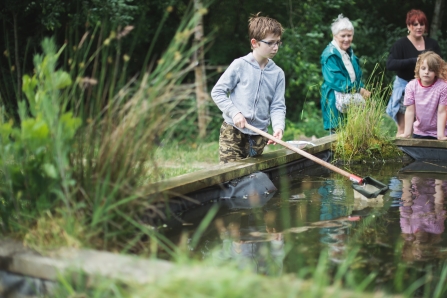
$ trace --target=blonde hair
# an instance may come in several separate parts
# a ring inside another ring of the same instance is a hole
[[[416,65],[415,70],[415,77],[416,79],[420,79],[419,72],[421,66],[424,60],[425,61],[426,61],[429,69],[434,72],[436,77],[446,80],[447,78],[447,67],[446,63],[439,55],[432,51],[428,51],[418,56]]]
[[[447,62],[444,61],[444,64],[442,69],[441,72],[440,78],[446,81],[447,83]]]
[[[265,38],[269,34],[273,34],[273,35],[281,37],[284,30],[281,24],[276,20],[272,18],[268,17],[260,17],[261,12],[259,12],[255,15],[251,15],[248,22],[249,39],[261,40]]]

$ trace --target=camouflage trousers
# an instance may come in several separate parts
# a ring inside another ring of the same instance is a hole
[[[220,164],[222,164],[238,160],[245,158],[254,156],[261,155],[267,143],[268,139],[262,136],[258,135],[251,135],[243,133],[233,126],[223,122],[220,131],[219,144],[219,148]]]

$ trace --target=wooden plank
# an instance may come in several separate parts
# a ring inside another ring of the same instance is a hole
[[[250,174],[257,171],[261,171],[288,163],[305,157],[288,149],[281,149],[267,153],[255,158],[250,158],[236,162],[230,163],[223,165],[218,165],[202,170],[187,174],[182,175],[158,182],[149,185],[150,192],[147,194],[149,199],[170,197],[190,193],[208,187]],[[331,145],[336,139],[335,135],[324,137],[312,142],[317,146],[303,149],[312,154],[314,154],[331,149]]]
[[[145,259],[130,255],[124,255],[115,253],[85,249],[61,248],[51,252],[44,256],[24,246],[19,242],[9,239],[2,239],[0,242],[0,269],[8,272],[41,279],[56,281],[59,275],[67,272],[80,270],[91,276],[97,275],[133,284],[133,283],[144,284],[154,281],[156,277],[162,274],[167,274],[174,267],[173,264],[167,261],[154,259]]]
[[[404,152],[412,158],[416,160],[434,160],[447,161],[447,141],[442,141],[431,139],[415,139],[411,138],[409,139],[399,138],[394,141],[398,148]]]
[[[437,148],[447,148],[447,141],[443,141],[427,139],[423,139],[403,138],[396,138],[394,141],[395,145],[399,146],[410,147],[418,147]]]

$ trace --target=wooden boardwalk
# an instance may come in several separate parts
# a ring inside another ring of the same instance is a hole
[[[430,160],[443,161],[447,162],[447,141],[442,141],[427,139],[411,139],[395,138],[395,143],[399,148],[401,150],[417,161]]]
[[[150,185],[151,190],[147,198],[152,199],[161,195],[163,198],[177,196],[186,194],[237,178],[248,175],[257,171],[263,171],[293,162],[304,158],[303,156],[288,149],[281,149],[267,153],[255,158],[250,158],[236,162],[230,163],[223,165],[217,165],[210,168],[164,180]],[[307,147],[302,149],[312,154],[316,154],[321,152],[330,150],[332,144],[336,139],[336,135],[332,135],[318,139],[314,142],[315,147]]]

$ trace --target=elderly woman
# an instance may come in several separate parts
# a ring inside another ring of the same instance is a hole
[[[433,39],[423,36],[427,32],[428,22],[424,12],[412,9],[407,13],[406,22],[408,30],[408,35],[396,41],[391,48],[386,65],[387,70],[395,71],[396,75],[393,87],[393,91],[386,110],[387,114],[394,119],[397,125],[397,132],[396,136],[404,133],[405,123],[405,107],[403,101],[405,88],[408,82],[415,78],[415,67],[418,56],[426,51],[433,51],[440,56],[440,48],[437,42]]]
[[[343,118],[343,113],[338,110],[336,106],[336,92],[338,97],[341,94],[358,93],[365,99],[370,96],[370,92],[363,88],[362,75],[358,59],[354,54],[351,45],[354,34],[354,28],[350,20],[341,14],[334,21],[331,27],[333,38],[321,55],[320,59],[324,81],[321,87],[321,105],[324,125],[324,129],[328,130],[333,134]]]

